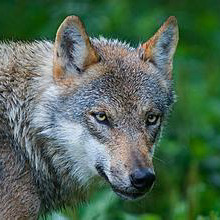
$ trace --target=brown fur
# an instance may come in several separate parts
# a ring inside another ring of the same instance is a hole
[[[91,178],[98,174],[97,164],[105,170],[114,189],[118,190],[131,198],[139,192],[131,184],[129,176],[132,171],[140,167],[153,169],[152,157],[156,138],[159,134],[160,126],[149,131],[146,127],[146,112],[156,112],[155,103],[163,103],[161,114],[167,115],[173,102],[173,95],[171,77],[172,61],[178,38],[176,21],[171,16],[154,37],[137,49],[131,47],[116,40],[96,39],[89,39],[83,24],[78,17],[70,16],[61,25],[57,32],[55,43],[46,42],[0,44],[0,206],[0,219],[37,219],[39,215],[64,206],[72,205],[83,200],[86,196],[84,188]],[[175,36],[168,39],[171,52],[165,56],[165,67],[161,69],[157,66],[155,54],[158,50],[157,43],[162,35],[169,27]],[[116,128],[102,127],[95,120],[92,113],[101,111],[116,117]],[[89,146],[92,145],[92,149],[86,151]],[[167,81],[167,72],[170,76]]]
[[[0,220],[7,220],[18,219],[22,220],[27,219],[37,219],[38,214],[40,206],[40,199],[36,189],[32,175],[30,171],[29,165],[26,163],[22,165],[18,160],[17,155],[8,147],[11,146],[7,143],[1,143],[0,150],[0,161],[2,161],[0,171],[0,189],[1,187],[0,194]]]

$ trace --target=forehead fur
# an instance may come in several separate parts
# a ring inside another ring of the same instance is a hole
[[[129,44],[123,43],[117,40],[106,40],[104,37],[99,39],[92,39],[92,43],[101,58],[101,64],[104,68],[102,69],[103,73],[103,76],[99,75],[97,79],[103,82],[99,84],[108,96],[114,95],[114,93],[118,95],[117,97],[124,103],[126,99],[127,101],[137,103],[137,99],[142,101],[146,103],[146,99],[153,101],[159,104],[168,106],[172,103],[173,99],[172,80],[167,80],[163,73],[153,63],[140,59],[137,49],[130,47]]]
[[[129,44],[121,42],[117,40],[106,39],[102,37],[99,39],[96,38],[91,40],[95,48],[100,56],[102,61],[110,68],[116,70],[120,67],[121,69],[130,68],[128,69],[133,69],[134,71],[140,69],[145,69],[150,67],[150,63],[142,61],[139,57],[138,51],[134,48],[129,45]]]

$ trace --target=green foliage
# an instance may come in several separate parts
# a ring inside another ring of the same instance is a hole
[[[178,97],[176,104],[161,142],[157,149],[154,161],[157,173],[157,182],[153,190],[145,199],[134,202],[123,201],[118,198],[108,189],[97,192],[92,196],[89,204],[84,204],[75,212],[68,210],[63,213],[68,219],[93,220],[156,220],[164,219],[183,220],[187,219],[208,220],[215,220],[220,219],[220,84],[220,12],[220,2],[216,0],[205,1],[205,0],[186,1],[164,0],[151,1],[141,0],[120,0],[83,0],[79,1],[67,0],[56,0],[52,1],[46,0],[1,0],[0,6],[0,39],[15,39],[30,40],[45,37],[53,40],[56,30],[60,23],[66,15],[75,14],[81,16],[85,23],[91,36],[97,36],[101,34],[107,37],[116,37],[122,40],[130,41],[135,46],[151,37],[168,16],[175,15],[178,19],[180,31],[180,40],[174,62],[174,73],[175,85]],[[62,219],[59,214],[54,214],[52,219]]]

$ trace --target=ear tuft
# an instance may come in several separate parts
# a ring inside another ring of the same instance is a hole
[[[155,35],[146,42],[139,47],[139,52],[140,58],[144,60],[145,61],[149,61],[153,63],[159,68],[166,71],[169,75],[171,78],[172,68],[172,64],[173,58],[177,45],[179,37],[178,26],[176,18],[172,16],[167,19],[167,20],[156,33]]]
[[[54,79],[58,80],[72,76],[74,77],[74,74],[78,74],[82,72],[87,67],[98,62],[99,58],[95,50],[91,44],[82,21],[76,16],[68,16],[63,22],[60,26],[57,32],[56,37],[54,48],[54,52],[53,63],[54,67],[53,69]]]

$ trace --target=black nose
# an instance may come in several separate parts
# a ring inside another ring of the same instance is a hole
[[[156,178],[155,179],[155,174],[148,168],[138,168],[140,169],[136,169],[130,176],[130,180],[132,184],[136,189],[141,190],[149,190],[152,186]]]

